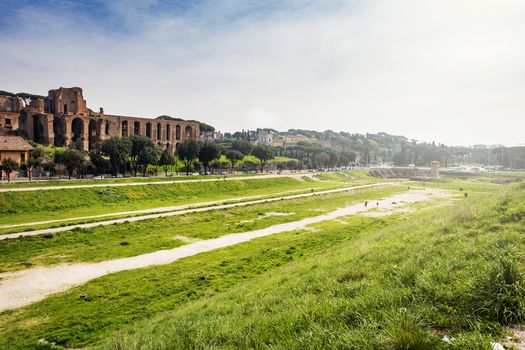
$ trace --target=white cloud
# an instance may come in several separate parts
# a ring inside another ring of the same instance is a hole
[[[124,23],[133,26],[128,35],[107,33],[99,23],[53,13],[27,12],[18,32],[3,43],[0,70],[2,89],[43,93],[58,86],[82,86],[89,105],[95,109],[102,105],[107,113],[152,116],[167,114],[203,120],[223,130],[253,129],[257,127],[330,129],[354,132],[389,132],[423,140],[453,143],[524,143],[525,117],[525,48],[522,44],[525,27],[525,2],[517,0],[496,1],[492,0],[375,0],[349,3],[324,9],[323,2],[311,2],[301,9],[297,6],[263,15],[251,12],[228,23],[221,22],[233,11],[239,11],[237,1],[213,2],[183,17],[149,14],[147,9],[120,4],[117,10],[126,15]]]

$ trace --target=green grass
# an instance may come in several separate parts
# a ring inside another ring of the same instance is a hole
[[[65,189],[49,191],[9,192],[0,192],[0,225],[14,224],[39,221],[85,216],[143,209],[186,204],[223,199],[234,199],[238,197],[275,193],[291,190],[307,189],[312,188],[313,183],[290,178],[278,178],[205,182],[193,183],[181,183],[158,185]],[[333,188],[340,185],[320,182],[316,182],[314,187]]]
[[[142,322],[127,327],[105,342],[101,348],[125,349],[208,348],[254,348],[261,347],[291,349],[313,348],[386,349],[488,349],[490,341],[501,339],[503,325],[525,322],[525,287],[524,272],[525,194],[523,185],[520,192],[474,202],[463,201],[461,205],[425,214],[339,245],[305,261],[293,262],[273,273],[258,277],[235,289],[208,299],[204,298]],[[322,225],[324,234],[333,230],[345,231],[345,227],[337,227]],[[446,334],[457,339],[450,345],[439,340]]]
[[[298,349],[310,348],[357,349],[490,349],[490,342],[502,339],[502,326],[525,322],[525,281],[524,277],[525,189],[524,185],[518,193],[501,195],[481,201],[465,201],[456,207],[431,212],[341,243],[303,260],[296,260],[272,272],[258,276],[236,288],[213,296],[205,294],[197,300],[126,327],[104,341],[97,349],[247,348]],[[324,235],[352,231],[334,223],[318,225]],[[456,338],[450,345],[440,340],[444,334]]]
[[[308,197],[304,198],[253,205],[225,210],[219,210],[146,220],[137,222],[117,224],[81,229],[61,233],[22,237],[0,241],[0,272],[4,272],[23,269],[30,267],[68,262],[93,261],[101,261],[116,258],[133,256],[163,249],[170,249],[186,244],[175,236],[203,239],[215,238],[226,234],[251,231],[277,224],[299,220],[307,217],[316,216],[346,205],[369,199],[386,197],[396,193],[403,192],[405,188],[371,188],[319,196],[314,200]],[[291,214],[286,216],[264,216],[264,213],[277,212]]]
[[[53,228],[72,226],[79,224],[84,224],[110,220],[115,219],[127,219],[148,214],[161,213],[162,209],[157,211],[155,206],[149,213],[141,213],[133,212],[126,214],[119,214],[115,212],[114,215],[105,213],[104,216],[68,217],[64,218],[59,218],[52,222],[46,222],[39,224],[28,222],[12,227],[0,227],[0,234],[16,233],[30,231]],[[198,201],[194,203],[190,203],[192,208],[208,207],[212,207],[225,204],[239,203],[256,200],[262,200],[285,196],[289,196],[309,193],[313,190],[318,191],[323,191],[343,187],[338,184],[329,185],[324,184],[317,188],[314,183],[309,186],[305,184],[297,189],[276,192],[269,190],[266,194],[260,193],[256,195],[251,195],[246,198],[244,196],[228,197],[221,199],[215,199],[211,205],[209,201]]]
[[[3,312],[0,316],[0,348],[8,346],[12,349],[46,349],[38,345],[38,339],[42,338],[66,347],[77,347],[86,345],[102,339],[121,327],[138,320],[154,316],[161,311],[177,308],[187,302],[201,298],[207,299],[262,274],[273,274],[279,267],[297,260],[302,261],[309,257],[322,252],[327,248],[355,238],[382,227],[388,222],[383,219],[377,220],[355,217],[345,231],[335,230],[321,234],[313,231],[302,231],[280,234],[181,260],[173,264],[123,272],[103,277],[20,310]],[[87,299],[81,299],[78,295],[86,295]]]
[[[375,219],[356,216],[344,218],[347,224],[333,220],[313,225],[312,229],[282,233],[183,259],[171,264],[111,274],[21,309],[0,313],[0,349],[52,349],[75,348],[120,349],[255,348],[288,349],[488,349],[491,341],[501,339],[503,325],[525,322],[525,268],[525,185],[499,186],[498,191],[481,187],[467,198],[455,202],[452,206]],[[188,228],[188,236],[208,226],[205,238],[213,237],[212,227],[224,222],[239,231],[239,221],[258,217],[261,211],[229,212],[232,216],[214,217],[200,221],[201,228]],[[277,210],[300,213],[325,207],[320,196],[303,204],[288,202]],[[451,345],[440,340],[444,333],[456,339]],[[52,247],[56,252],[74,248],[70,242],[61,247]],[[38,244],[17,247],[18,252],[34,249]],[[123,247],[140,246],[142,231],[135,242]],[[184,229],[196,216],[175,227]],[[264,225],[263,219],[241,225]],[[158,228],[150,224],[143,229]],[[451,187],[459,183],[445,183]]]
[[[49,181],[44,177],[36,179],[40,181],[24,182],[16,182],[0,184],[0,188],[21,188],[42,187],[69,186],[111,184],[115,184],[126,183],[130,184],[134,183],[155,182],[167,182],[193,180],[216,179],[217,175],[213,175],[185,176],[185,172],[179,171],[179,176],[142,177],[109,178],[107,178],[101,180],[87,179],[79,179],[73,178],[69,181],[67,176],[62,176],[62,179],[53,178]],[[265,174],[240,174],[230,175],[226,175],[230,177],[263,176]],[[158,172],[163,174],[163,170]]]
[[[471,179],[443,178],[437,179],[427,179],[419,181],[411,181],[406,183],[407,186],[420,187],[429,187],[448,190],[460,191],[469,193],[476,192],[496,192],[502,189],[502,185],[494,183],[483,181]]]

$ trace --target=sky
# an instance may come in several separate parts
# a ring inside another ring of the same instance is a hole
[[[385,132],[424,141],[461,145],[486,144],[524,145],[525,138],[525,0],[284,0],[180,0],[111,0],[1,0],[0,5],[0,90],[46,94],[51,88],[81,86],[89,107],[97,111],[100,106],[109,114],[155,117],[163,114],[206,122],[223,131],[260,128],[329,130],[357,133]]]

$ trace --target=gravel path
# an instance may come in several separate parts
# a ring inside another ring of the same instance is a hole
[[[199,241],[180,247],[168,250],[163,250],[128,258],[124,258],[94,263],[69,264],[35,268],[9,273],[0,274],[0,312],[5,310],[18,308],[41,300],[52,294],[64,291],[74,286],[105,275],[121,271],[171,263],[182,258],[248,241],[253,239],[270,235],[304,228],[308,225],[345,216],[364,212],[376,207],[370,204],[368,208],[361,204],[347,206],[325,214],[296,221],[272,226],[255,231],[224,235],[219,238]],[[408,204],[423,201],[433,198],[440,198],[450,197],[450,195],[438,190],[429,190],[413,190],[392,196],[386,199],[369,201],[371,203],[379,202],[380,209],[386,211]]]
[[[150,212],[155,214],[150,214],[109,220],[99,221],[91,223],[70,225],[68,226],[45,229],[22,232],[4,234],[0,235],[0,240],[16,238],[26,236],[32,236],[70,231],[76,228],[88,228],[103,225],[109,225],[117,223],[133,222],[157,218],[166,217],[213,210],[227,209],[242,206],[258,204],[272,202],[287,199],[293,199],[341,192],[372,187],[390,185],[399,185],[396,183],[380,183],[349,187],[330,190],[315,191],[308,193],[277,197],[227,204],[170,211],[160,214],[156,208],[145,210],[144,212]]]

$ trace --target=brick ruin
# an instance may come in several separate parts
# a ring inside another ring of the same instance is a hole
[[[80,140],[85,150],[96,148],[102,141],[114,136],[127,137],[133,135],[140,135],[150,138],[156,144],[173,152],[177,149],[178,144],[188,139],[198,140],[200,134],[199,123],[187,121],[179,121],[104,114],[102,107],[98,113],[87,108],[86,101],[83,97],[82,89],[78,87],[68,88],[51,89],[45,99],[33,99],[27,105],[21,97],[0,96],[0,128],[22,131],[30,139],[38,143],[48,146],[67,146]]]

